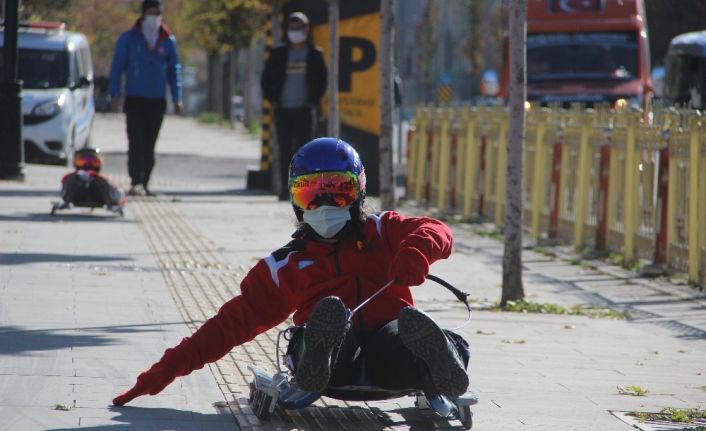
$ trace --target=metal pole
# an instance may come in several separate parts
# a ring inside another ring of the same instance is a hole
[[[329,82],[328,119],[328,135],[332,137],[340,137],[340,122],[338,108],[338,73],[339,41],[338,32],[339,10],[339,0],[330,0],[329,7],[329,65],[328,84]]]
[[[24,180],[24,150],[22,140],[22,119],[21,96],[22,82],[18,80],[17,66],[18,48],[18,12],[19,0],[5,0],[4,45],[2,52],[4,60],[4,72],[0,79],[0,179]]]
[[[391,210],[395,208],[394,166],[393,159],[393,131],[394,87],[393,80],[394,52],[393,48],[394,40],[394,0],[382,0],[380,8],[380,50],[382,54],[380,58],[380,111],[381,116],[379,148],[380,166],[380,204],[382,210]]]

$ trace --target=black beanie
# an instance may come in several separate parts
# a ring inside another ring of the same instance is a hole
[[[142,5],[142,13],[144,14],[148,9],[153,8],[158,8],[161,14],[163,12],[163,8],[162,1],[160,0],[143,0]]]

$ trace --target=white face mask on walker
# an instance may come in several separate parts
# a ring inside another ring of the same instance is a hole
[[[302,43],[307,40],[307,36],[306,32],[299,30],[291,30],[286,33],[290,42],[294,44],[298,44]]]
[[[328,239],[335,237],[351,218],[350,215],[349,207],[345,207],[341,208],[332,206],[322,206],[315,209],[303,211],[303,222],[309,225],[317,234],[323,238]]]
[[[154,32],[158,30],[161,24],[162,19],[162,15],[145,15],[144,20],[145,30],[149,32]]]

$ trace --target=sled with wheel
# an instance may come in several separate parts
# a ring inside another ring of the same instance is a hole
[[[322,396],[347,401],[376,401],[408,397],[414,397],[414,405],[421,410],[431,410],[444,420],[459,420],[466,430],[472,429],[473,417],[471,407],[478,402],[477,396],[470,390],[458,397],[452,398],[441,395],[427,397],[420,389],[410,389],[390,390],[364,384],[335,387],[330,385],[323,393],[306,392],[298,388],[291,370],[290,361],[286,355],[282,355],[287,361],[289,371],[283,371],[277,360],[278,371],[272,374],[254,365],[248,365],[248,369],[252,372],[253,378],[249,385],[249,402],[255,415],[261,420],[268,421],[277,407],[283,410],[296,410],[303,409],[311,405]],[[435,276],[429,275],[428,278],[441,284],[448,289],[460,300],[466,304],[469,314],[468,322],[471,316],[471,309],[467,299],[468,295]],[[388,283],[354,310],[349,312],[349,317],[373,298],[392,283]],[[276,352],[280,356],[279,341],[291,328],[287,328],[278,334]]]

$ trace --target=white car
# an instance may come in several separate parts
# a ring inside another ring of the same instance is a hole
[[[95,111],[93,95],[93,68],[88,41],[83,34],[66,31],[63,24],[45,23],[20,25],[18,36],[18,76],[23,82],[22,89],[23,137],[26,161],[59,164],[68,164],[74,151],[90,143],[90,134]],[[4,32],[0,32],[0,46],[4,45]],[[0,62],[0,69],[4,65]]]

